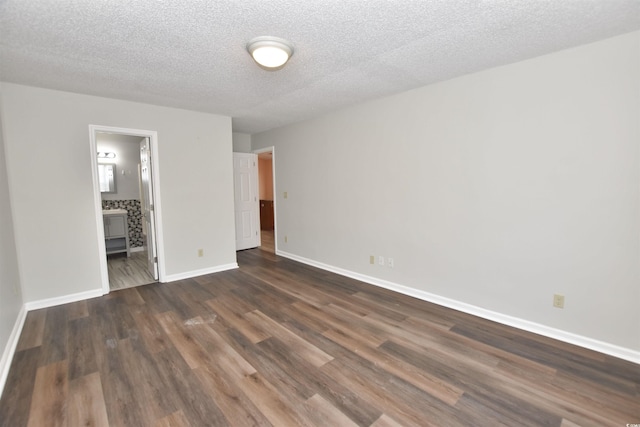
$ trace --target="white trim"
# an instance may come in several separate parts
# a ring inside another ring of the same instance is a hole
[[[100,193],[98,170],[97,166],[98,162],[95,154],[97,151],[97,145],[95,136],[96,130],[93,125],[89,125],[90,139],[90,150],[93,186],[94,206],[97,228],[99,263],[100,267],[101,281],[103,294],[109,293],[109,287],[108,270],[106,254],[104,231],[102,209],[102,203]]]
[[[472,305],[395,283],[332,266],[283,251],[276,251],[276,254],[290,259],[357,280],[429,302],[506,325],[599,352],[635,363],[640,364],[640,351],[638,351],[597,340],[515,317],[496,312]]]
[[[20,310],[17,317],[13,328],[0,360],[0,398],[1,398],[15,352],[26,318],[27,311],[25,306],[23,305]]]
[[[56,306],[60,305],[84,300],[99,297],[103,295],[103,290],[101,289],[96,289],[57,297],[33,301],[25,303],[25,308],[29,311]]]
[[[94,197],[95,211],[97,227],[99,260],[101,272],[102,290],[104,294],[108,294],[110,290],[109,286],[108,271],[106,256],[106,250],[104,244],[104,234],[102,212],[102,205],[99,188],[99,184],[97,166],[97,158],[95,154],[97,151],[96,132],[103,132],[107,133],[145,137],[149,138],[151,149],[151,160],[153,169],[152,180],[152,186],[154,194],[154,209],[156,230],[156,240],[158,263],[158,280],[161,282],[167,281],[165,277],[166,273],[164,262],[165,257],[162,221],[161,214],[160,188],[159,153],[157,132],[153,131],[94,125],[89,125],[90,141],[90,149]]]
[[[130,252],[132,253],[137,252],[142,252],[146,249],[145,248],[144,246],[138,246],[140,247],[136,247],[130,248]]]
[[[272,176],[273,198],[274,220],[274,243],[275,251],[279,250],[278,249],[278,245],[277,230],[278,230],[277,223],[277,199],[276,176],[276,159],[275,146],[272,146],[263,148],[254,150],[253,149],[253,153],[258,154],[268,152],[272,152]]]
[[[208,268],[169,275],[165,276],[165,280],[162,282],[171,282],[209,274],[235,269],[239,268],[237,263],[235,261],[234,263],[226,264]]]

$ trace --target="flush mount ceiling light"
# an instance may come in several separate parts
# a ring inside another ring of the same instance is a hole
[[[289,42],[280,38],[268,36],[261,36],[250,40],[247,44],[247,49],[257,63],[263,68],[269,70],[277,70],[281,69],[293,54],[293,49]]]

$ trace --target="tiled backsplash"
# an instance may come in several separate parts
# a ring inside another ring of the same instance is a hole
[[[141,206],[140,201],[135,199],[131,200],[102,200],[102,209],[126,209],[128,214],[127,214],[130,248],[143,247],[142,219]]]

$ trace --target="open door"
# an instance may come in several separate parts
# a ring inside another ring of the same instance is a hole
[[[234,185],[235,207],[236,241],[236,250],[240,250],[254,248],[260,246],[258,186],[258,176],[257,155],[250,153],[233,153],[234,165]]]
[[[158,264],[155,234],[155,226],[154,201],[152,183],[151,152],[149,138],[144,138],[140,143],[140,169],[141,185],[142,189],[141,194],[141,202],[142,214],[144,219],[145,231],[143,238],[144,244],[147,249],[148,267],[149,273],[153,276],[154,280],[158,280]]]

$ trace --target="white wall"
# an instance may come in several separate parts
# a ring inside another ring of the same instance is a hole
[[[3,384],[10,365],[9,355],[10,338],[16,324],[20,310],[23,304],[14,235],[9,188],[7,180],[2,119],[0,110],[0,355],[2,355],[2,363],[0,363],[0,394],[2,394]]]
[[[231,120],[227,117],[97,97],[2,83],[5,136],[7,164],[13,207],[17,250],[25,301],[33,301],[101,289],[98,247],[104,244],[97,239],[91,170],[91,163],[95,157],[90,151],[89,124],[157,131],[163,228],[166,270],[167,275],[177,275],[235,263]],[[204,256],[199,258],[196,251],[204,248]]]
[[[97,152],[112,152],[116,154],[116,157],[112,159],[98,159],[98,162],[102,164],[111,163],[116,164],[116,193],[101,193],[102,200],[140,200],[140,192],[138,168],[140,161],[140,137],[125,135],[99,133],[96,140]]]
[[[245,133],[233,132],[232,136],[233,140],[233,152],[238,152],[251,153],[251,135]]]
[[[275,145],[279,158],[276,166],[278,247],[284,252],[503,314],[636,351],[640,351],[640,160],[640,32],[635,33],[450,80],[333,113],[323,117],[252,136],[253,149]],[[394,269],[368,264],[370,254],[395,258]],[[552,308],[553,293],[565,294],[565,309]]]

